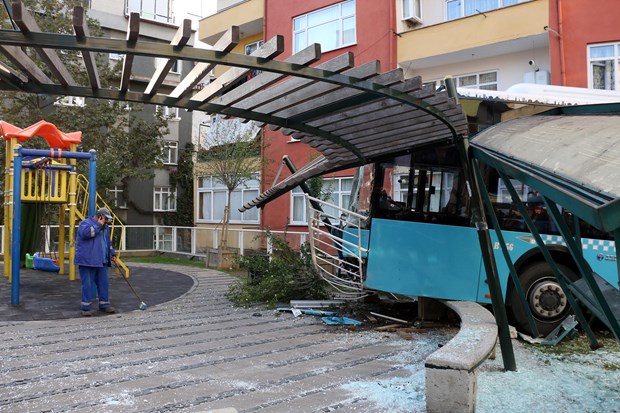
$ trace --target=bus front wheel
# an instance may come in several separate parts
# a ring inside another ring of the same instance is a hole
[[[541,336],[546,336],[564,320],[571,310],[566,296],[549,265],[545,262],[539,262],[525,268],[520,275],[520,282],[538,329]],[[532,335],[526,312],[523,307],[517,291],[513,287],[510,298],[512,318],[520,330]],[[558,267],[567,277],[573,281],[577,279],[576,273],[568,267],[558,263]]]

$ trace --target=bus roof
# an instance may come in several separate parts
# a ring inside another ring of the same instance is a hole
[[[458,95],[463,98],[471,98],[489,101],[495,101],[553,106],[581,105],[620,102],[620,92],[611,90],[603,90],[551,85],[520,83],[512,86],[505,91],[498,91],[468,88],[457,88]]]

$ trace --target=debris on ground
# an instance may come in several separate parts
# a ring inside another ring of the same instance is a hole
[[[332,316],[328,317],[322,317],[322,321],[326,324],[331,325],[361,325],[362,323],[361,321],[349,318],[347,317]]]

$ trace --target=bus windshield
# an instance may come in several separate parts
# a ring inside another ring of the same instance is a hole
[[[456,149],[452,146],[424,150],[363,166],[358,169],[353,182],[349,210],[374,218],[435,223],[462,226],[471,226],[469,194]],[[481,170],[485,186],[489,194],[501,229],[513,231],[527,232],[525,221],[513,202],[505,184],[494,169],[481,164]],[[530,216],[541,233],[558,236],[558,231],[546,210],[541,196],[533,189],[513,179],[511,183],[526,206]],[[576,229],[569,211],[560,207],[567,221],[581,236],[600,239],[611,239],[611,234],[605,233],[583,222]]]
[[[359,168],[354,181],[350,210],[377,218],[411,221],[443,222],[458,225],[469,225],[469,200],[462,171],[458,166],[458,158],[453,146],[423,151],[405,155]]]

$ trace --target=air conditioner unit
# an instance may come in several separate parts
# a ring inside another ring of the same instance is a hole
[[[409,16],[407,17],[403,17],[403,19],[402,20],[414,25],[422,24],[423,22],[421,18],[414,16]]]

